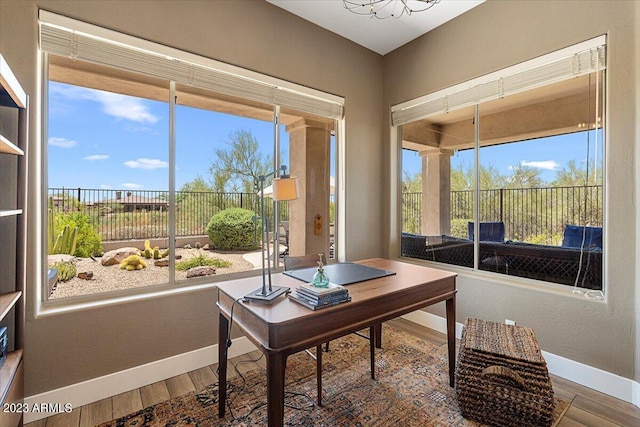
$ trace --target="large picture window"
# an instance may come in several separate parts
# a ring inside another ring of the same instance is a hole
[[[403,195],[401,255],[500,274],[521,277],[570,286],[593,297],[601,297],[603,289],[603,224],[604,208],[605,98],[606,77],[604,37],[496,74],[485,80],[467,84],[395,109],[395,124],[401,127],[403,154]]]
[[[256,271],[262,267],[261,245],[271,245],[272,265],[279,266],[283,256],[323,252],[335,257],[332,209],[332,181],[335,168],[335,130],[342,117],[342,99],[188,54],[41,11],[41,32],[45,81],[45,112],[46,168],[45,181],[47,210],[46,283],[43,287],[43,300],[55,301],[96,295],[131,292],[139,288],[206,283]],[[274,202],[269,192],[273,172],[283,165],[299,180],[303,197],[289,202]],[[258,180],[265,175],[265,213],[269,226],[268,241],[262,242]],[[327,224],[319,234],[308,227],[308,219],[318,215]]]

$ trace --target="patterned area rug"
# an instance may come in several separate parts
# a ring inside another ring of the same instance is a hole
[[[376,380],[370,379],[368,341],[353,334],[331,342],[329,352],[323,354],[323,408],[316,405],[315,361],[304,351],[288,358],[286,374],[285,426],[479,426],[480,424],[464,419],[459,412],[454,390],[449,387],[446,344],[437,346],[383,324],[383,349],[376,349]],[[147,408],[104,424],[100,427],[219,426],[232,426],[267,425],[266,388],[266,376],[263,369],[257,369],[229,381],[228,406],[225,417],[221,419],[217,416],[218,388],[216,383],[201,393],[191,393]],[[568,406],[566,402],[556,399],[556,423]]]

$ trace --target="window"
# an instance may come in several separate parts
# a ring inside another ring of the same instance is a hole
[[[604,36],[462,85],[393,108],[394,124],[401,127],[403,154],[403,185],[401,255],[506,275],[517,276],[570,286],[597,298],[603,289],[603,210],[606,78]]]
[[[335,168],[335,130],[342,117],[342,98],[333,96],[41,11],[41,34],[46,83],[45,124],[47,171],[45,178],[49,245],[42,250],[47,258],[47,285],[43,288],[44,300],[63,300],[68,297],[128,292],[138,288],[206,283],[239,274],[250,274],[262,266],[258,177],[265,176],[265,212],[270,229],[269,240],[274,266],[278,266],[284,254],[300,255],[317,252],[333,253],[330,231],[330,175]],[[282,164],[298,179],[304,192],[298,200],[277,203],[270,199],[268,190],[273,174]],[[327,225],[318,234],[308,227],[308,219],[316,216]],[[229,227],[244,230],[240,234],[220,232]]]

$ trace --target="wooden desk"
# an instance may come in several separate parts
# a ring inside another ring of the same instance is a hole
[[[271,306],[254,303],[242,303],[242,297],[260,286],[260,280],[256,278],[240,279],[222,283],[218,287],[218,305],[220,313],[219,332],[219,416],[223,417],[225,413],[227,369],[227,345],[230,319],[243,329],[247,336],[267,357],[267,388],[268,426],[283,426],[285,371],[287,356],[321,344],[367,327],[442,301],[446,302],[450,386],[454,386],[455,356],[455,316],[456,274],[427,267],[383,259],[367,259],[358,263],[376,268],[394,271],[394,275],[353,284],[348,286],[352,301],[316,311],[312,311],[284,297],[280,298]],[[273,275],[273,285],[289,287],[293,290],[303,282],[281,274]]]

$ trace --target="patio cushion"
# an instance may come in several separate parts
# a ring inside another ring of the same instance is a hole
[[[483,241],[504,242],[505,230],[504,222],[481,222],[479,227],[480,231],[479,241]],[[474,222],[468,222],[468,232],[469,240],[474,240]]]
[[[581,248],[598,249],[602,249],[602,227],[596,227],[572,225],[566,225],[564,231],[562,245],[564,247]],[[584,238],[584,246],[583,243],[583,236]]]

